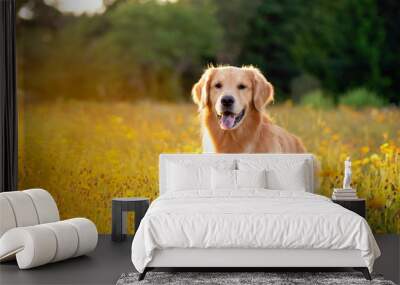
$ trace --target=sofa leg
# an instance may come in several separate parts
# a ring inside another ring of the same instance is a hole
[[[360,271],[362,272],[366,280],[372,280],[371,276],[367,267],[357,267],[353,269],[356,269],[354,270]]]
[[[138,281],[142,281],[145,277],[148,270],[146,267],[143,272],[139,274]]]

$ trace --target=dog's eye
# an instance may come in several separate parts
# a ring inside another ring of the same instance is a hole
[[[246,88],[247,87],[243,84],[240,84],[236,87],[240,90],[242,90]]]
[[[215,88],[219,89],[222,88],[222,84],[220,83],[216,83],[215,86]]]

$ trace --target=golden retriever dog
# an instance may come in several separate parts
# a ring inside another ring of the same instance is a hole
[[[199,109],[203,133],[203,149],[205,141],[210,141],[213,149],[203,150],[207,152],[228,153],[305,153],[305,147],[299,138],[273,123],[265,112],[265,108],[274,98],[274,90],[272,86],[258,69],[250,66],[246,67],[221,66],[208,68],[197,83],[193,86],[192,95],[194,102],[198,105]]]

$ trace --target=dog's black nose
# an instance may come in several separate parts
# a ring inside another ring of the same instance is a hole
[[[235,100],[233,96],[228,95],[221,97],[221,103],[224,107],[228,107],[232,106]]]

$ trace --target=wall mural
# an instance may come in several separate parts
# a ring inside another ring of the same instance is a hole
[[[318,193],[330,197],[334,188],[342,187],[345,158],[352,157],[352,187],[357,188],[358,196],[367,198],[367,218],[373,230],[380,233],[400,233],[400,109],[399,46],[395,43],[399,28],[389,16],[393,7],[379,5],[377,1],[342,1],[335,3],[320,1],[313,6],[275,1],[197,1],[193,0],[169,1],[100,1],[60,1],[18,0],[17,44],[19,119],[19,189],[39,187],[49,190],[56,200],[63,219],[82,215],[94,221],[101,233],[109,233],[111,228],[111,198],[125,196],[144,196],[153,199],[158,196],[158,157],[160,153],[178,153],[225,152],[268,152],[279,153],[308,152],[315,154],[320,163],[320,185]]]

